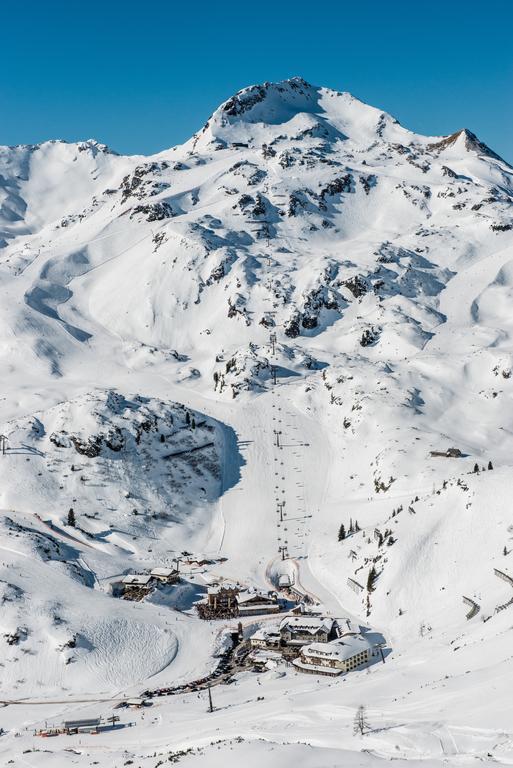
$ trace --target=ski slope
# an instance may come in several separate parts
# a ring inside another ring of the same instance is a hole
[[[226,101],[188,142],[151,157],[123,157],[95,141],[0,148],[0,358],[4,374],[0,405],[0,432],[7,437],[5,454],[0,456],[0,638],[1,760],[29,766],[157,766],[174,754],[184,766],[245,763],[315,768],[345,764],[366,767],[383,760],[463,764],[512,761],[511,706],[513,586],[495,572],[513,576],[513,520],[510,511],[513,435],[511,292],[513,284],[513,169],[467,129],[445,137],[424,137],[406,130],[394,118],[350,96],[295,79],[249,87]],[[263,674],[241,672],[231,685],[214,687],[215,712],[209,714],[204,692],[154,699],[150,708],[122,713],[120,726],[94,736],[37,738],[33,730],[79,716],[111,716],[116,703],[152,688],[193,681],[211,672],[233,622],[201,622],[193,605],[218,578],[269,590],[285,572],[329,615],[352,618],[387,643],[386,662],[333,679],[301,674],[285,664]],[[173,564],[180,557],[184,584],[132,602],[114,597],[113,586],[125,574]],[[363,737],[353,735],[353,714],[365,704],[370,727]],[[357,521],[359,529],[339,541],[339,529]]]

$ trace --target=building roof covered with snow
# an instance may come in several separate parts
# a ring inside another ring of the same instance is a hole
[[[239,604],[242,604],[252,602],[276,602],[276,594],[266,594],[257,592],[245,591],[239,593],[237,600]]]
[[[273,626],[274,627],[263,627],[259,628],[256,632],[252,634],[250,638],[250,642],[255,643],[259,642],[263,643],[278,642],[280,639],[280,635],[277,627]]]
[[[239,592],[239,587],[234,584],[226,582],[220,583],[222,584],[217,583],[209,585],[207,589],[207,594],[212,595],[217,595],[227,591],[234,592]]]
[[[324,632],[328,634],[332,632],[334,624],[334,619],[323,617],[307,616],[303,614],[299,616],[285,617],[281,622],[279,628],[281,632],[289,630],[292,633],[306,633],[314,635],[320,632]]]
[[[343,619],[338,619],[337,621],[339,633],[340,636],[351,634],[357,635],[361,634],[361,630],[360,625],[352,621],[348,617]]]
[[[339,638],[327,643],[316,643],[303,647],[302,651],[302,655],[307,658],[319,658],[341,662],[346,661],[361,653],[370,652],[372,648],[368,641],[362,635],[357,636],[347,636],[343,638]]]
[[[158,578],[167,578],[177,573],[176,569],[172,568],[162,567],[154,567],[151,572],[151,576]]]
[[[144,586],[148,585],[151,580],[151,576],[146,574],[128,574],[122,579],[122,583],[126,585],[140,586]]]

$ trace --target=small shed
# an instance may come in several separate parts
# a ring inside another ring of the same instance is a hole
[[[430,457],[454,458],[460,458],[464,456],[461,450],[455,447],[449,447],[444,451],[438,450],[434,450],[430,451]]]

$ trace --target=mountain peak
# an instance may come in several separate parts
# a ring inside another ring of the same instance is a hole
[[[491,149],[472,132],[468,128],[463,128],[434,143],[430,144],[428,148],[441,151],[454,147],[461,146],[468,151],[473,151],[478,154],[483,155],[505,162],[500,156]]]
[[[246,113],[268,99],[273,99],[306,112],[314,106],[320,90],[300,77],[292,78],[274,83],[266,81],[262,84],[253,85],[240,90],[236,94],[221,105],[220,111],[231,117],[236,117]]]
[[[302,132],[320,129],[321,133],[329,133],[333,140],[352,139],[357,145],[365,146],[379,139],[402,141],[409,132],[405,131],[392,116],[361,101],[349,93],[313,85],[301,77],[297,76],[286,80],[252,85],[239,91],[219,106],[199,134],[194,137],[194,147],[201,138],[200,145],[220,147],[232,144],[272,141],[282,134],[296,136]]]

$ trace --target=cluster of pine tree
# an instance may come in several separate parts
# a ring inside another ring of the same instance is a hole
[[[384,534],[377,530],[377,539],[378,547],[381,547],[385,541],[390,546],[396,542],[392,535],[392,530],[387,528],[384,533]]]
[[[476,462],[474,466],[473,472],[475,473],[479,473],[480,469],[478,463]],[[487,469],[489,470],[493,470],[493,465],[491,459],[488,463]],[[483,466],[481,470],[481,471],[485,471],[485,467]]]
[[[359,532],[361,529],[357,520],[353,521],[351,518],[348,530],[346,531],[344,524],[341,524],[339,529],[338,536],[338,541],[341,541],[351,534]]]

